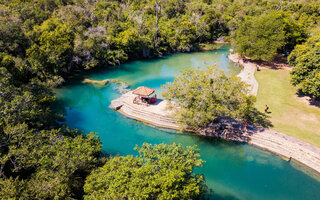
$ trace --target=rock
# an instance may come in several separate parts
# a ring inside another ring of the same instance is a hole
[[[249,135],[253,134],[255,130],[253,126],[248,126],[246,129],[243,125],[243,122],[240,122],[232,118],[226,117],[220,117],[215,120],[215,122],[211,123],[205,128],[201,128],[201,129],[197,131],[202,135],[213,137],[217,137],[230,140],[242,142],[247,142],[250,140]]]
[[[219,39],[218,37],[216,41],[219,43],[225,43],[224,37],[222,36],[219,37]]]
[[[129,86],[125,84],[121,84],[120,86],[114,88],[117,90],[118,90],[119,93],[124,94],[132,90],[129,89]]]
[[[111,100],[110,108],[115,109],[113,110],[117,110],[120,109],[123,105],[123,103],[121,99],[119,98],[120,99],[116,99],[112,101]]]

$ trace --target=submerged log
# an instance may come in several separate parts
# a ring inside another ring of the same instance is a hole
[[[86,78],[81,82],[84,83],[88,83],[101,85],[103,86],[109,84],[107,83],[112,83],[124,85],[128,85],[125,82],[114,79],[97,80],[94,80]]]
[[[109,85],[107,84],[112,83],[120,85],[120,86],[114,88],[117,90],[122,94],[126,93],[131,90],[129,88],[129,87],[125,82],[114,79],[97,80],[94,80],[86,78],[82,81],[82,83],[87,84],[87,83],[92,84],[94,84],[102,86]]]

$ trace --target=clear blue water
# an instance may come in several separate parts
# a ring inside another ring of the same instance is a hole
[[[303,167],[296,166],[283,160],[279,157],[271,153],[253,146],[187,134],[180,134],[152,127],[125,117],[109,108],[110,101],[120,96],[113,86],[101,87],[80,83],[84,77],[100,80],[108,78],[115,78],[126,82],[133,88],[142,85],[155,88],[159,92],[161,85],[173,80],[175,75],[183,69],[199,66],[203,67],[215,64],[227,73],[232,74],[239,72],[240,68],[233,65],[227,58],[229,47],[225,46],[221,49],[215,51],[195,53],[176,54],[159,59],[130,62],[111,70],[101,70],[87,74],[83,74],[56,91],[57,99],[57,108],[66,118],[65,123],[72,128],[76,128],[85,132],[97,132],[103,144],[103,150],[112,155],[118,154],[120,155],[137,154],[132,148],[145,142],[156,144],[161,143],[180,143],[184,145],[197,145],[200,150],[201,158],[206,161],[203,167],[196,169],[196,173],[204,173],[208,186],[215,191],[211,199],[224,199],[228,200],[239,199],[320,199],[320,179],[318,175],[309,176],[302,171],[312,172]]]

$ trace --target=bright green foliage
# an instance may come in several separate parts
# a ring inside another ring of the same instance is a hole
[[[288,58],[289,63],[294,66],[294,67],[291,73],[291,80],[292,84],[299,87],[303,93],[311,95],[314,98],[320,98],[320,30],[319,28],[314,31],[312,35],[307,41],[307,42],[301,45],[297,45],[293,52],[292,52]]]
[[[234,44],[237,52],[239,52],[241,56],[249,56],[255,60],[264,60],[271,61],[277,53],[278,49],[279,49],[284,45],[285,35],[283,24],[277,15],[273,14],[254,17],[248,17],[239,27],[235,33],[236,35],[234,40]]]
[[[28,60],[30,63],[32,68],[37,75],[41,78],[45,79],[47,74],[60,74],[64,71],[67,72],[67,67],[70,62],[72,57],[73,43],[74,34],[68,23],[64,23],[60,20],[55,18],[51,18],[43,23],[41,26],[37,26],[34,28],[35,36],[35,43],[27,51]]]
[[[247,94],[248,92],[247,85],[237,77],[229,77],[224,74],[224,72],[214,67],[209,67],[203,71],[199,69],[191,69],[183,71],[181,75],[177,76],[173,83],[168,83],[163,87],[164,91],[162,95],[167,99],[174,102],[169,107],[174,110],[174,116],[178,122],[182,123],[183,127],[181,128],[191,128],[196,129],[207,125],[218,117],[224,116],[228,116],[243,119],[245,119],[248,113],[251,109],[255,100],[253,96]]]
[[[195,40],[196,40],[196,29],[190,22],[186,21],[179,21],[171,19],[166,25],[167,26],[162,29],[168,32],[163,33],[165,34],[163,35],[167,35],[167,41],[173,50],[174,51],[189,51],[193,48]]]
[[[192,174],[194,167],[201,167],[203,162],[200,158],[199,150],[194,147],[183,147],[174,143],[173,145],[162,144],[151,146],[153,145],[145,143],[140,147],[135,148],[139,153],[138,157],[129,156],[123,157],[124,156],[110,158],[104,166],[93,171],[87,178],[84,188],[86,194],[84,199],[161,199],[203,199],[207,189],[204,183],[204,178],[202,175]]]
[[[247,17],[243,23],[238,28],[235,33],[234,44],[237,51],[243,56],[249,56],[255,60],[259,60],[272,61],[275,56],[277,55],[279,50],[286,51],[291,51],[295,45],[302,42],[306,37],[302,28],[288,16],[284,14],[277,12],[272,12],[272,13],[260,16],[251,17]]]
[[[21,197],[21,199],[23,198],[22,195],[22,191],[24,187],[24,183],[23,181],[19,181],[17,178],[15,179],[11,178],[6,179],[0,178],[0,199],[19,199],[16,197]],[[24,198],[29,198],[26,196],[24,196]]]

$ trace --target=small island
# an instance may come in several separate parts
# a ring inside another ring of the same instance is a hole
[[[142,88],[148,90],[154,91],[154,89],[149,88],[143,86],[136,88],[136,90],[127,92],[117,99],[112,101],[110,107],[131,118],[154,125],[160,127],[165,128],[169,128],[178,130],[179,126],[175,122],[170,116],[170,111],[166,110],[167,101],[162,99],[156,99],[156,101],[152,103],[135,103],[137,97],[141,99],[141,98],[147,98],[151,94],[147,92],[145,93],[135,94],[135,91],[141,90]]]

